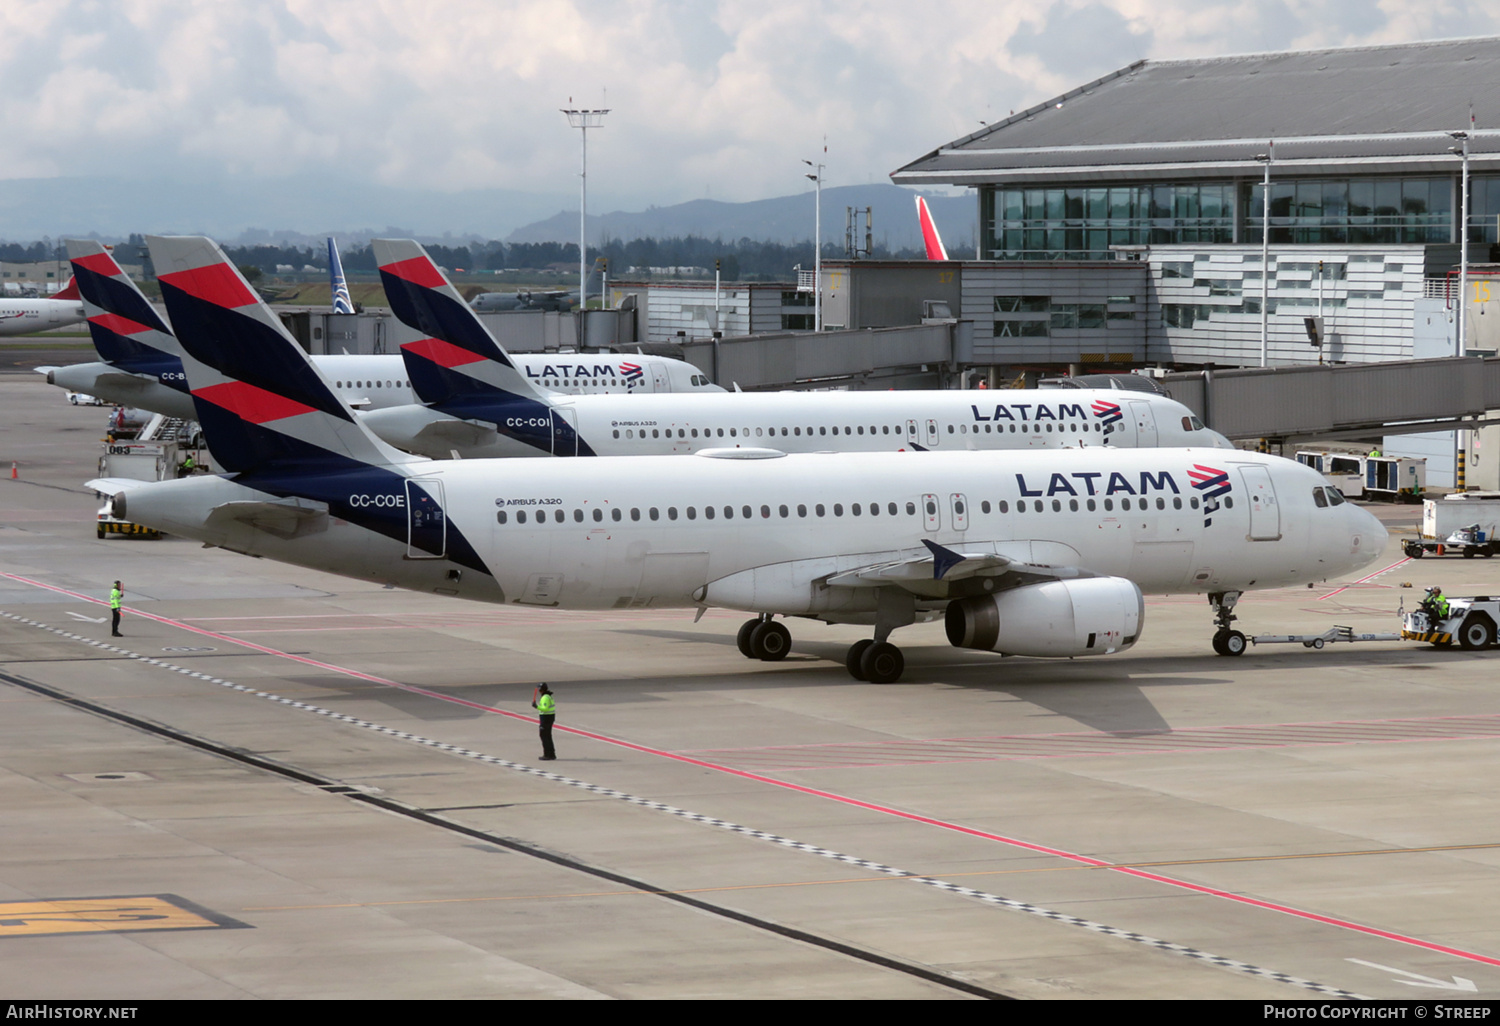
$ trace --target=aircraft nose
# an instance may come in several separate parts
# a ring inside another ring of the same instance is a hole
[[[1385,548],[1389,537],[1388,531],[1380,520],[1367,510],[1349,503],[1349,508],[1354,515],[1352,527],[1352,547],[1351,554],[1359,560],[1358,565],[1364,565],[1379,557]]]

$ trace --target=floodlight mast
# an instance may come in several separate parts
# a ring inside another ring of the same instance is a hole
[[[816,169],[816,173],[804,175],[816,183],[815,206],[815,236],[814,240],[815,260],[815,331],[822,332],[821,301],[821,185],[825,165],[804,159],[803,163]]]
[[[608,114],[610,109],[579,109],[565,108],[561,111],[567,116],[570,126],[581,130],[582,144],[580,183],[580,277],[579,285],[580,297],[579,310],[587,309],[586,242],[586,189],[587,167],[587,130],[591,127],[601,127],[604,115]]]
[[[1256,155],[1256,160],[1263,162],[1265,167],[1263,185],[1262,250],[1261,278],[1262,282],[1260,348],[1260,367],[1268,367],[1268,314],[1269,292],[1269,244],[1270,222],[1270,173],[1274,155],[1274,141],[1268,141],[1268,149],[1266,153]]]
[[[1458,220],[1460,236],[1460,268],[1457,313],[1456,355],[1466,355],[1466,299],[1469,233],[1468,228],[1469,193],[1469,145],[1470,133],[1465,131],[1449,132],[1451,137],[1460,142],[1460,146],[1450,147],[1450,152],[1461,157],[1462,167],[1460,211]]]

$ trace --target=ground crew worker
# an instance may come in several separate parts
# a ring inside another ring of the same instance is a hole
[[[555,760],[556,757],[552,739],[552,729],[555,718],[555,699],[548,684],[544,682],[539,687],[531,705],[539,711],[539,734],[543,748],[542,760],[546,761]]]
[[[191,475],[196,468],[196,465],[193,456],[189,452],[178,467],[177,476],[180,478]]]
[[[1439,619],[1447,619],[1450,614],[1450,609],[1449,604],[1440,587],[1434,586],[1430,590]]]
[[[1382,457],[1382,454],[1378,447],[1373,449],[1369,452],[1368,456],[1377,458]]]
[[[120,581],[116,580],[110,593],[109,600],[112,618],[112,637],[121,637],[122,635],[119,629],[121,620],[121,607],[123,595],[123,589]]]
[[[1440,587],[1433,586],[1426,589],[1424,600],[1421,605],[1426,608],[1432,621],[1435,629],[1440,622],[1446,620],[1450,614],[1449,604]]]

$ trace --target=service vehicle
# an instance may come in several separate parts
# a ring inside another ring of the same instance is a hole
[[[1441,615],[1431,602],[1425,600],[1410,612],[1403,611],[1401,639],[1428,643],[1436,647],[1448,647],[1456,643],[1464,650],[1480,650],[1493,647],[1497,640],[1497,626],[1500,622],[1500,598],[1483,595],[1470,597],[1451,597],[1447,599],[1447,616]]]
[[[183,460],[189,450],[182,450],[175,440],[160,440],[147,442],[107,442],[98,464],[100,476],[149,482],[170,480],[185,475],[181,469]],[[157,539],[162,535],[157,529],[125,520],[114,515],[107,502],[97,515],[97,537],[103,539],[109,534],[135,535]],[[194,451],[195,463],[199,462],[198,452]]]
[[[1460,554],[1466,558],[1477,556],[1491,557],[1500,551],[1500,492],[1461,492],[1439,499],[1424,499],[1422,525],[1418,538],[1402,539],[1403,554],[1415,559],[1428,555],[1445,555]]]

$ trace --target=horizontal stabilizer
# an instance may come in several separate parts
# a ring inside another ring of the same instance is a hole
[[[238,522],[282,539],[289,539],[326,531],[329,525],[328,507],[326,503],[291,497],[281,502],[248,500],[225,503],[212,508],[205,521],[205,526],[211,528],[224,526],[226,522]]]
[[[136,479],[124,478],[98,478],[86,482],[86,487],[99,494],[110,495],[136,487],[140,487],[148,483]]]

